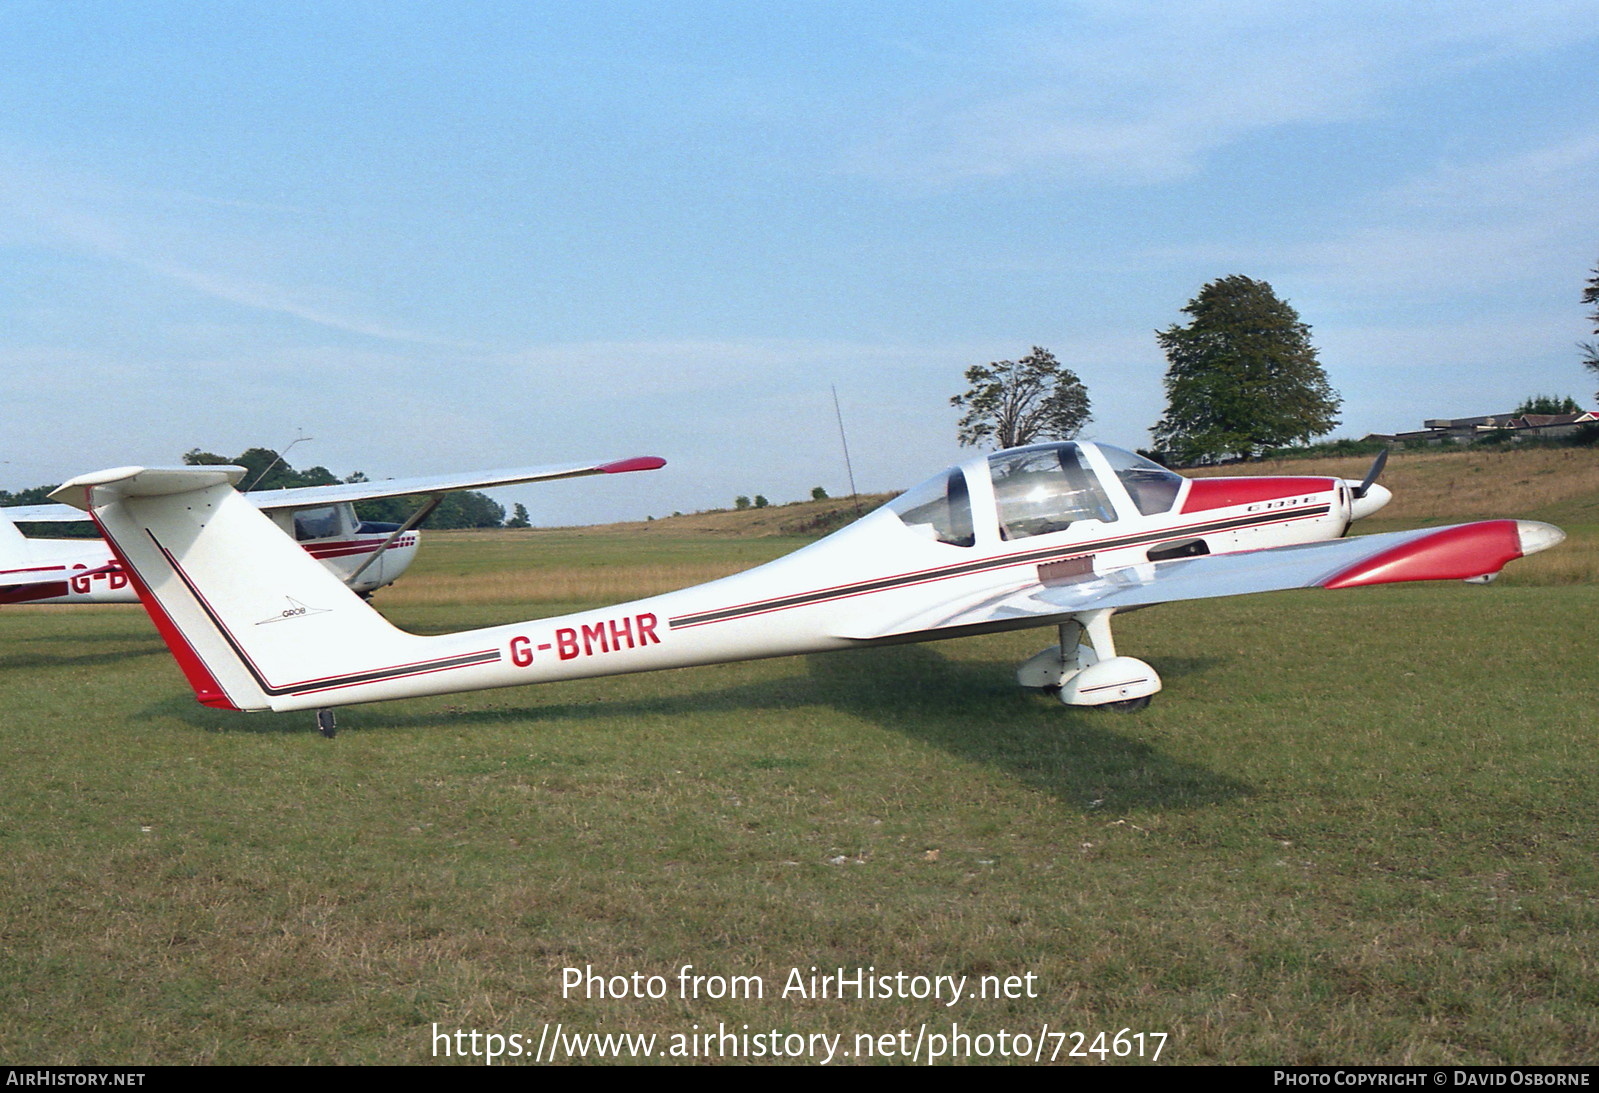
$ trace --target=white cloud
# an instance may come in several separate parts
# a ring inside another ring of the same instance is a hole
[[[1410,303],[1448,299],[1459,303],[1527,281],[1550,287],[1561,285],[1575,251],[1587,256],[1599,242],[1599,207],[1594,200],[1593,180],[1599,177],[1599,135],[1598,131],[1494,160],[1441,166],[1366,201],[1361,215],[1366,225],[1283,255],[1320,281],[1352,299],[1402,295]]]
[[[967,57],[940,65],[944,86],[923,94],[879,125],[879,135],[856,153],[850,168],[860,173],[914,184],[941,185],[976,178],[1039,174],[1099,182],[1147,183],[1183,177],[1199,170],[1207,154],[1249,135],[1288,125],[1345,122],[1377,112],[1396,89],[1419,82],[1436,69],[1465,69],[1572,43],[1595,34],[1592,2],[1512,6],[1484,3],[1405,7],[1388,4],[1137,4],[1073,3],[1055,20],[1016,29],[975,44]]]
[[[292,254],[298,249],[290,240],[301,230],[296,212],[173,192],[146,192],[46,167],[19,152],[0,168],[0,229],[13,240],[93,256],[160,279],[207,298],[302,321],[344,333],[421,345],[457,345],[461,344],[361,314],[358,309],[337,303],[344,294],[313,283],[292,286],[264,275],[270,269],[309,279]]]

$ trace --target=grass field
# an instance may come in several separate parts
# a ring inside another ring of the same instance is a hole
[[[1155,608],[1119,620],[1118,645],[1157,666],[1167,689],[1136,716],[1070,709],[1013,687],[1013,666],[1053,639],[1044,631],[500,691],[343,710],[335,740],[317,737],[308,715],[236,715],[200,708],[138,609],[8,609],[0,672],[7,704],[5,794],[0,811],[0,1059],[10,1063],[414,1063],[434,1060],[434,1028],[522,1036],[528,1053],[544,1031],[657,1034],[656,1055],[693,1031],[840,1035],[838,1062],[857,1062],[857,1034],[1024,1034],[1062,1057],[1105,1036],[1165,1033],[1161,1062],[1594,1063],[1599,1051],[1599,763],[1593,743],[1599,593],[1578,575],[1536,572],[1484,588],[1453,584],[1285,594]],[[657,522],[645,533],[609,530],[430,536],[417,571],[377,601],[401,626],[436,631],[546,614],[751,565],[791,548],[792,537],[737,538]],[[888,975],[1031,977],[1035,997],[939,1000],[781,997],[791,969]],[[562,997],[563,968],[663,976],[663,999]],[[1593,550],[1592,493],[1577,489],[1501,515],[1566,514],[1579,552]],[[679,998],[682,965],[704,975],[760,977],[764,998]]]

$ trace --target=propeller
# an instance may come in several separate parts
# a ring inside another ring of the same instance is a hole
[[[1384,448],[1377,456],[1360,485],[1351,491],[1352,497],[1357,500],[1364,498],[1381,473],[1386,463],[1390,449]]]

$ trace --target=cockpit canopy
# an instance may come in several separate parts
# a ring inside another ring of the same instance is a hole
[[[1153,516],[1172,509],[1184,479],[1149,460],[1118,448],[1086,442],[1058,442],[1002,451],[945,472],[900,496],[885,507],[911,529],[951,546],[972,547],[984,527],[1000,540],[1014,540],[1059,532],[1085,521],[1113,524],[1121,515]],[[973,496],[991,500],[974,511]],[[975,484],[968,478],[982,476]]]
[[[995,511],[1001,538],[1011,540],[1060,531],[1077,522],[1092,519],[1107,523],[1116,521],[1117,514],[1094,469],[1088,464],[1083,449],[1075,444],[1064,443],[995,453],[987,462],[995,500]]]

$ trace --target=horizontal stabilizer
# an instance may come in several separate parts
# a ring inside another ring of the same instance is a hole
[[[50,497],[83,512],[90,512],[91,506],[90,495],[97,496],[102,504],[116,498],[153,497],[184,493],[222,484],[233,486],[247,471],[238,466],[223,466],[152,468],[130,466],[106,470],[74,478],[51,492]]]

